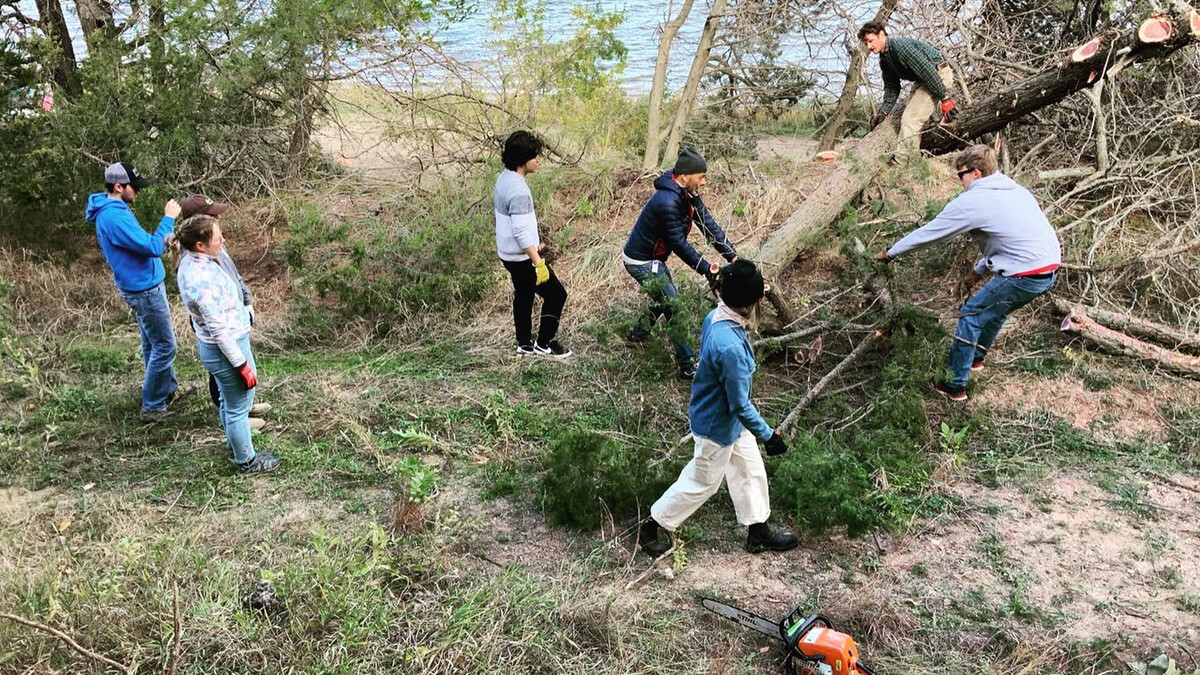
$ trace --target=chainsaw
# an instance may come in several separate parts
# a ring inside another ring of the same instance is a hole
[[[795,665],[808,672],[824,675],[877,675],[874,671],[858,660],[859,652],[854,640],[848,635],[835,630],[832,623],[820,614],[805,615],[799,606],[793,609],[780,621],[776,622],[710,598],[702,599],[703,606],[711,611],[784,642],[787,647],[787,655],[784,666]]]

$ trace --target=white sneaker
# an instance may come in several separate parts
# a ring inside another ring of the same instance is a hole
[[[271,411],[272,407],[271,403],[256,403],[251,407],[249,414],[253,417],[259,417]]]
[[[248,421],[249,428],[253,431],[257,431],[262,430],[266,425],[266,421],[263,419],[254,417],[250,417]]]
[[[536,343],[533,348],[538,355],[562,359],[570,358],[573,354],[570,349],[566,348],[556,340],[552,340],[548,346],[544,347]]]

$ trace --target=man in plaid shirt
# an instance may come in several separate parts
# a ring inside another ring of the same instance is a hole
[[[868,22],[860,28],[858,36],[870,52],[879,55],[885,91],[880,110],[871,120],[872,130],[890,114],[899,96],[902,80],[915,81],[918,85],[902,114],[899,136],[901,152],[914,152],[919,147],[920,131],[927,119],[937,110],[943,124],[951,121],[956,113],[955,104],[948,91],[952,84],[952,72],[939,51],[927,43],[913,38],[889,37],[884,26],[876,22]]]

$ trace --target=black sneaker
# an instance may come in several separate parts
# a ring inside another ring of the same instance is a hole
[[[679,365],[678,370],[678,375],[679,379],[687,381],[693,380],[696,374],[696,365],[689,363]]]
[[[237,473],[242,474],[250,474],[271,472],[279,467],[282,459],[276,456],[264,453],[257,453],[255,457],[249,462],[238,464],[237,469]]]
[[[536,342],[533,348],[538,355],[549,356],[554,358],[565,359],[570,357],[574,354],[569,349],[565,347],[557,340],[551,340],[548,346],[544,347]]]
[[[766,551],[787,551],[795,548],[798,544],[797,537],[790,533],[785,532],[765,522],[751,525],[745,545],[745,550],[751,553],[760,553]]]
[[[533,345],[518,345],[516,349],[516,354],[519,356],[528,356],[536,354],[535,350]]]
[[[929,384],[933,390],[952,401],[959,402],[963,402],[968,400],[968,395],[965,387],[956,386],[948,382],[931,379]]]
[[[638,536],[638,542],[644,552],[652,558],[657,558],[667,552],[671,548],[670,535],[668,534],[666,542],[659,536],[661,528],[657,522],[651,518],[646,518],[639,527]]]
[[[167,409],[163,409],[161,410],[144,410],[140,412],[139,419],[141,423],[146,424],[154,423],[165,420],[173,416],[174,412]]]

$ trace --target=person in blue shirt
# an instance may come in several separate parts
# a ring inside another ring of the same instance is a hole
[[[177,350],[164,283],[164,268],[161,258],[167,247],[166,240],[172,233],[181,208],[175,200],[168,201],[164,209],[164,215],[153,234],[143,230],[129,206],[150,182],[127,163],[116,163],[107,167],[105,173],[106,192],[89,195],[85,218],[94,224],[100,249],[112,272],[114,282],[124,301],[133,311],[139,328],[145,372],[142,389],[140,418],[144,422],[160,421],[172,414],[168,407],[180,392],[173,366]]]
[[[781,435],[767,424],[750,400],[751,379],[755,369],[754,355],[747,333],[754,311],[767,289],[760,271],[750,261],[738,260],[719,270],[720,303],[706,318],[702,327],[700,352],[689,403],[689,421],[694,440],[694,456],[671,487],[651,506],[650,516],[639,527],[639,542],[644,551],[655,558],[670,549],[670,541],[659,537],[661,528],[673,532],[726,482],[739,523],[749,528],[745,548],[752,553],[790,550],[799,543],[796,537],[767,523],[770,513],[766,470],[755,439],[762,441],[768,455],[780,455],[788,449]]]

